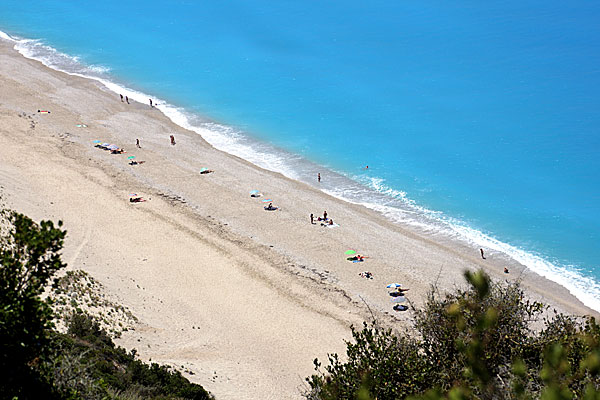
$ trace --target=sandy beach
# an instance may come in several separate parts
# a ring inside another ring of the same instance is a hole
[[[595,314],[564,288],[494,254],[482,260],[478,250],[421,234],[389,221],[372,210],[338,200],[309,185],[286,178],[213,148],[199,135],[175,125],[158,110],[136,102],[127,104],[98,82],[54,71],[17,53],[10,42],[0,39],[0,195],[4,205],[36,219],[62,220],[68,233],[62,257],[70,269],[83,269],[104,285],[108,294],[130,309],[140,322],[133,331],[125,332],[117,344],[137,350],[140,358],[182,367],[194,373],[185,375],[222,399],[300,399],[304,378],[313,371],[313,359],[344,350],[351,324],[358,325],[374,316],[381,322],[400,329],[409,324],[411,312],[393,312],[386,285],[395,281],[410,289],[406,296],[418,306],[433,283],[443,290],[464,285],[463,270],[483,268],[495,279],[521,280],[530,296],[566,313]],[[309,215],[321,216],[325,209],[338,226],[332,228],[310,223]],[[122,155],[95,148],[93,140],[117,144],[128,152]],[[369,257],[362,263],[349,263],[344,253],[349,248]],[[272,198],[277,211],[264,211],[264,198]],[[148,201],[133,204],[128,199],[134,193]],[[127,157],[133,155],[144,164],[129,166]],[[248,192],[258,188],[265,197],[251,198]],[[371,271],[373,280],[358,276],[362,271]],[[202,167],[215,171],[209,174],[199,174]],[[169,135],[175,136],[176,145],[170,145]],[[506,265],[511,274],[502,273]]]

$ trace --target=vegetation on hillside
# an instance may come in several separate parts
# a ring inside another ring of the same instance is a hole
[[[192,384],[178,372],[157,364],[147,365],[136,359],[134,350],[129,353],[115,345],[109,335],[88,315],[82,312],[71,313],[68,323],[68,332],[64,334],[56,331],[52,322],[54,317],[50,298],[42,299],[41,295],[56,273],[66,265],[59,258],[66,232],[49,221],[42,221],[39,225],[24,215],[11,211],[3,211],[0,216],[0,351],[0,399],[193,399],[197,400],[213,398],[200,385]]]
[[[465,272],[465,276],[470,285],[469,289],[441,295],[432,289],[423,309],[415,310],[414,327],[418,335],[405,336],[375,324],[365,324],[361,330],[353,329],[353,341],[347,342],[347,361],[341,361],[337,354],[330,355],[326,366],[315,360],[316,373],[307,379],[310,388],[304,395],[309,400],[342,399],[469,399],[600,399],[600,327],[592,317],[576,318],[555,313],[551,318],[543,318],[547,308],[540,303],[528,301],[517,283],[494,283],[480,270],[476,273]],[[531,324],[535,322],[542,327],[534,330]]]

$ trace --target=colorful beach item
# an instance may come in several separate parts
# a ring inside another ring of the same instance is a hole
[[[346,256],[347,255],[351,255],[356,254],[356,251],[354,250],[348,249],[350,250],[345,251]]]

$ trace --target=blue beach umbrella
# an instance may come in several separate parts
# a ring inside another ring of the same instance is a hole
[[[94,140],[93,143],[101,143],[101,141],[99,140]]]
[[[251,190],[249,193],[250,195],[255,194],[261,193],[257,190]]]
[[[388,288],[398,288],[402,286],[401,284],[396,283],[392,283],[386,286]]]
[[[204,168],[201,168],[199,172],[201,173],[209,170],[207,169],[209,168],[202,167]]]
[[[264,203],[271,202],[274,200],[270,199],[265,199],[261,201]]]

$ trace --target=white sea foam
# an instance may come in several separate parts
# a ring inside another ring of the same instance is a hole
[[[15,40],[6,33],[2,31],[0,31],[0,38],[5,40],[12,41],[14,42]]]
[[[441,235],[446,238],[460,241],[469,245],[484,248],[491,254],[495,252],[504,254],[524,265],[534,272],[562,285],[589,307],[600,312],[600,284],[593,279],[584,275],[577,267],[568,265],[558,265],[547,260],[540,256],[500,241],[440,212],[424,208],[408,197],[406,193],[387,186],[384,180],[376,177],[348,176],[341,174],[333,174],[333,185],[327,187],[324,191],[340,199],[365,206],[378,212],[394,222],[411,226],[420,231],[433,235]],[[209,143],[218,149],[237,156],[263,168],[281,173],[290,178],[310,183],[316,172],[324,169],[298,156],[259,141],[254,140],[236,128],[204,120],[156,97],[115,83],[108,74],[110,69],[103,66],[91,66],[82,64],[78,58],[60,52],[36,40],[14,38],[0,30],[0,38],[14,42],[14,47],[25,57],[37,60],[49,67],[69,74],[92,79],[100,82],[108,89],[118,94],[123,94],[136,101],[146,103],[149,98],[153,99],[157,108],[175,123],[199,134]]]

